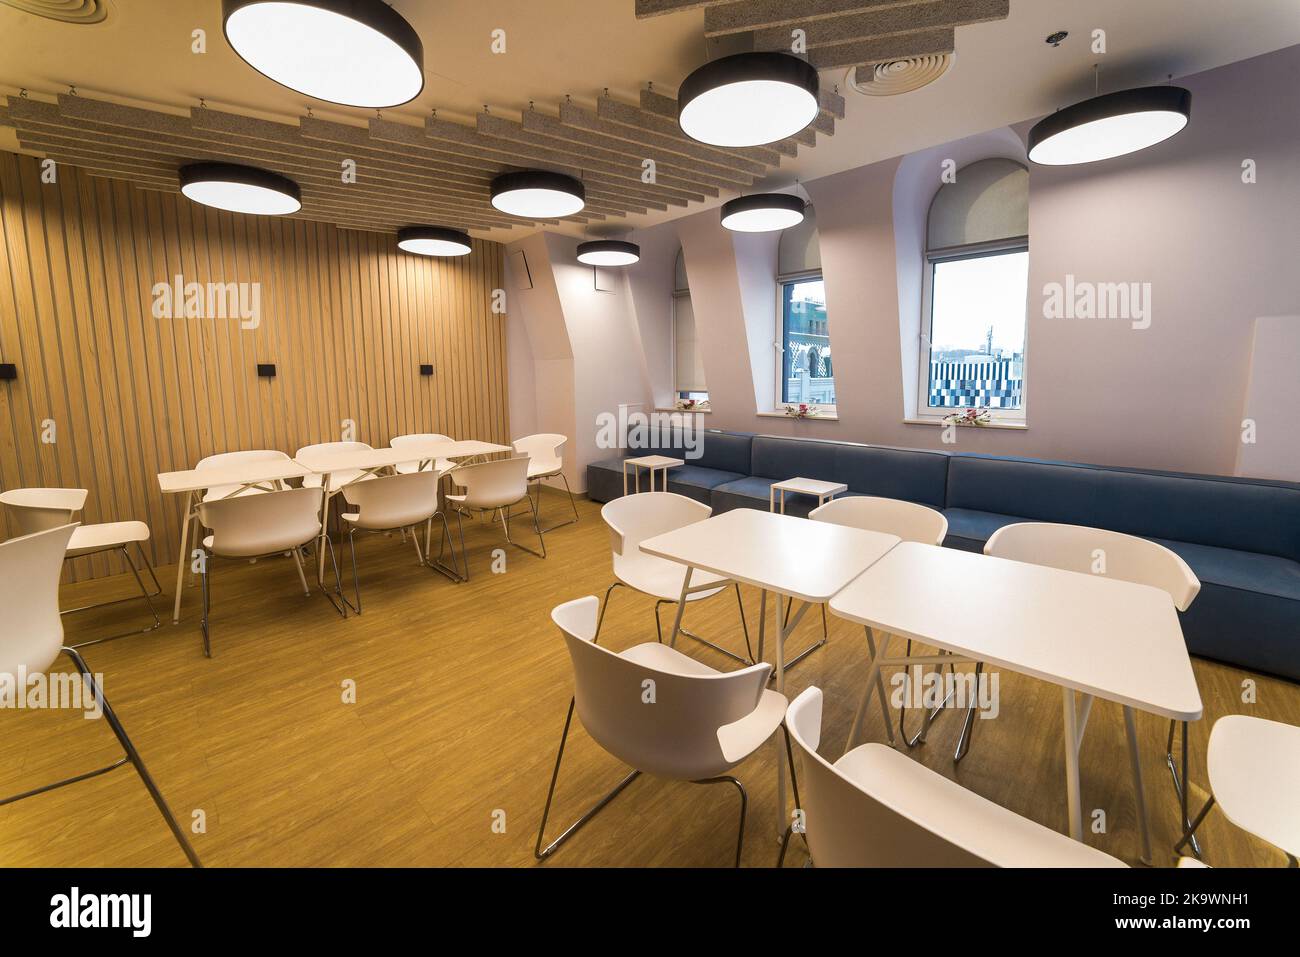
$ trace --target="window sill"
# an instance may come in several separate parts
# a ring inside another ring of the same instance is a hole
[[[827,421],[834,422],[838,421],[838,415],[834,413],[821,413],[815,416],[811,416],[803,418],[788,415],[783,412],[767,411],[757,412],[757,416],[784,419],[795,421]]]
[[[668,413],[695,414],[711,414],[712,409],[681,409],[666,407],[657,407],[653,410],[657,412]]]
[[[991,429],[1014,430],[1027,430],[1027,424],[1022,422],[1006,421],[996,421],[980,426],[956,426],[963,430],[986,430]],[[904,424],[943,427],[949,424],[938,418],[904,418]]]

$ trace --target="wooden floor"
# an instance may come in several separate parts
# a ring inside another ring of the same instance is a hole
[[[85,649],[92,670],[105,674],[106,694],[184,826],[201,810],[207,829],[192,840],[208,866],[535,866],[532,850],[571,688],[568,654],[548,615],[553,604],[604,590],[611,580],[608,539],[596,505],[580,500],[581,521],[548,534],[545,561],[511,548],[504,575],[489,571],[501,528],[486,522],[467,526],[473,581],[459,586],[417,565],[409,542],[373,535],[358,547],[364,615],[341,620],[318,592],[304,598],[288,559],[219,564],[214,572],[213,659],[203,658],[198,623],[199,589],[187,589],[180,626],[169,624],[170,598],[154,599],[166,622],[158,631]],[[134,772],[124,769],[0,809],[0,863],[7,865],[184,865],[184,859]],[[942,715],[914,758],[1001,804],[1059,830],[1066,822],[1060,692],[1034,680],[1003,673],[1000,717],[976,722],[973,749],[956,770],[950,758],[960,722],[956,713]],[[738,803],[734,790],[640,778],[545,866],[727,866],[733,858]],[[107,763],[118,755],[108,726],[68,711],[0,711],[0,795],[12,794]],[[1105,810],[1106,833],[1089,835],[1089,843],[1136,864],[1138,839],[1120,709],[1097,703],[1081,755],[1084,811]],[[1300,724],[1300,686],[1197,659],[1195,665],[1207,716],[1192,729],[1193,806],[1203,799],[1205,739],[1214,718],[1241,712]],[[814,683],[826,691],[826,751],[841,747],[866,668],[862,629],[831,617],[831,642],[789,674],[790,696]],[[624,770],[578,730],[571,738],[551,823],[556,833],[621,778]],[[775,863],[775,749],[771,744],[735,772],[750,792],[744,863],[765,868]],[[1178,828],[1173,790],[1163,760],[1166,723],[1138,715],[1158,864],[1170,865]],[[1283,865],[1282,855],[1234,828],[1216,810],[1201,829],[1207,860],[1216,866]],[[620,589],[607,616],[602,642],[616,648],[654,639],[653,602]],[[741,648],[735,603],[719,598],[692,605],[686,623],[702,635]],[[134,626],[143,605],[130,603],[67,619],[68,643]],[[65,603],[126,593],[133,583],[121,578],[65,588]],[[684,639],[683,649],[720,668],[728,665],[716,652]],[[818,615],[806,616],[793,647],[820,632]],[[544,518],[558,521],[568,503],[548,494]],[[867,737],[884,741],[881,717],[873,706]],[[1258,704],[1242,704],[1242,681],[1256,680]],[[751,626],[758,612],[758,592],[745,588]],[[356,703],[343,701],[346,682],[356,682]],[[803,848],[796,844],[787,866],[804,863]]]

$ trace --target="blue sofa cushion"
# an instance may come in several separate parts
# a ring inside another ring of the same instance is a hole
[[[1033,520],[1020,516],[995,513],[966,509],[950,509],[943,510],[948,522],[948,530],[943,544],[949,547],[975,552],[982,552],[984,545],[996,530],[1006,525]]]
[[[867,495],[906,500],[940,509],[945,506],[949,454],[942,452],[846,444],[837,445],[834,480],[848,485],[850,490]]]
[[[700,430],[693,438],[698,444],[699,457],[689,458],[680,428],[662,434],[656,433],[647,435],[647,445],[626,451],[626,456],[633,457],[654,454],[660,454],[683,459],[690,465],[743,475],[750,475],[752,435],[711,429]]]
[[[759,435],[753,438],[751,467],[747,470],[747,474],[772,481],[781,481],[797,477],[836,481],[836,457],[841,447],[840,443]]]
[[[668,491],[690,497],[707,505],[712,505],[712,490],[716,487],[744,477],[740,473],[728,472],[689,464],[670,469],[668,475]],[[646,481],[642,479],[643,488]]]
[[[1104,528],[1144,537],[1165,539],[1300,560],[1300,484],[1116,468],[958,453],[950,457],[947,504],[950,508],[1026,516],[1032,519]]]

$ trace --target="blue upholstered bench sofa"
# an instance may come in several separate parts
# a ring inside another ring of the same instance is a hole
[[[973,454],[906,449],[709,430],[703,433],[700,456],[669,472],[669,489],[713,506],[715,513],[741,507],[767,509],[771,483],[796,476],[843,482],[855,494],[905,499],[943,510],[950,522],[945,546],[976,551],[1003,525],[1026,520],[1049,521],[1104,528],[1153,539],[1180,554],[1202,581],[1201,594],[1182,618],[1183,632],[1192,653],[1300,681],[1300,484]],[[594,463],[588,467],[588,496],[600,503],[622,495],[622,458]],[[663,443],[631,454],[663,453],[683,457],[680,436],[668,435]],[[786,512],[804,516],[816,501],[802,496],[789,496]]]

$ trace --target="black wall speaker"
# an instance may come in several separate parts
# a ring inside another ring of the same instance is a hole
[[[432,364],[421,364],[419,368],[420,374],[422,376],[432,376],[434,373],[434,368]]]
[[[257,377],[272,378],[276,377],[276,368],[275,364],[263,363],[257,364]]]
[[[0,380],[14,380],[18,377],[16,364],[10,363],[0,363]]]

